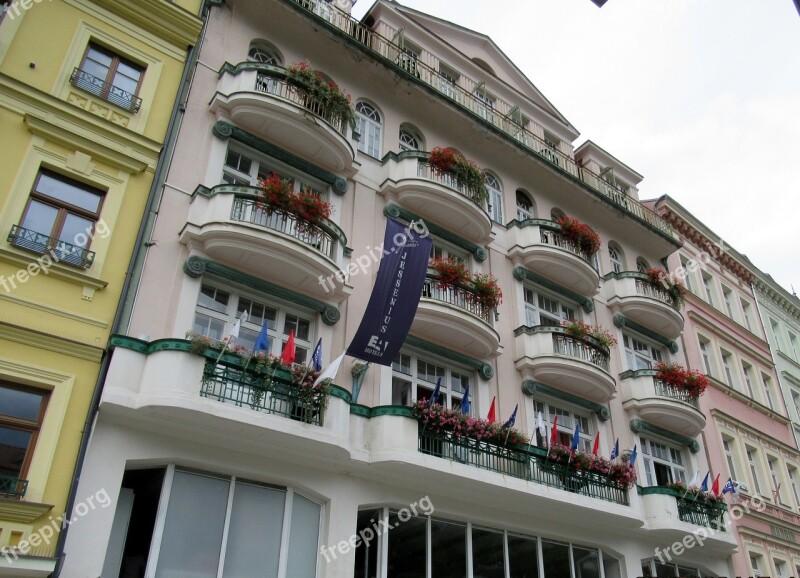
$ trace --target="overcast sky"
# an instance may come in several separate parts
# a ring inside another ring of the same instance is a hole
[[[576,145],[589,138],[644,176],[639,190],[642,200],[669,194],[716,233],[786,288],[800,290],[800,77],[800,18],[792,0],[610,0],[600,9],[588,0],[399,0],[402,4],[488,35],[582,134]],[[360,18],[371,5],[371,0],[359,0],[352,14]]]

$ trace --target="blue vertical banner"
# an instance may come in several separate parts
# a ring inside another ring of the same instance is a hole
[[[425,280],[432,241],[423,226],[424,236],[412,225],[408,226],[388,217],[383,246],[383,253],[374,287],[360,325],[347,350],[347,355],[378,364],[389,366],[402,346],[409,331],[418,306]]]

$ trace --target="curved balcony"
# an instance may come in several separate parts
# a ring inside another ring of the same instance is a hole
[[[647,275],[639,272],[627,271],[619,273],[611,274],[606,277],[603,290],[608,303],[615,313],[621,313],[626,317],[658,333],[671,339],[677,338],[683,330],[684,319],[672,296],[665,290],[650,283]]]
[[[488,243],[491,239],[491,220],[478,193],[470,190],[452,177],[435,173],[427,163],[428,154],[421,151],[405,151],[398,154],[387,155],[384,160],[384,179],[380,186],[381,194],[392,194],[400,206],[436,223],[465,239],[480,244]]]
[[[336,279],[336,275],[345,265],[346,237],[339,227],[329,221],[320,226],[311,225],[294,215],[277,211],[270,214],[264,205],[256,200],[257,187],[219,185],[209,189],[200,186],[193,195],[186,224],[180,234],[181,243],[197,248],[210,257],[238,269],[256,271],[260,276],[284,285],[301,287],[312,296],[341,301],[352,292],[352,287]]]
[[[542,382],[582,398],[600,403],[606,402],[614,396],[616,389],[616,383],[609,371],[609,350],[590,338],[582,339],[570,336],[562,326],[523,326],[515,329],[515,366],[523,375],[523,379],[531,379]]]
[[[428,277],[425,282],[421,299],[411,329],[411,333],[424,339],[464,353],[481,360],[496,355],[500,344],[499,333],[492,327],[494,311],[474,302],[471,298],[469,290],[462,288],[437,288],[433,277]]]
[[[210,104],[211,112],[225,111],[238,127],[263,135],[268,135],[271,141],[308,159],[313,159],[315,163],[335,172],[353,172],[352,165],[355,158],[355,146],[349,135],[349,126],[342,118],[334,114],[318,101],[306,97],[286,82],[284,69],[261,63],[246,62],[233,66],[226,64],[221,70],[217,89]]]
[[[595,257],[587,254],[560,234],[560,228],[555,222],[539,219],[529,219],[521,222],[513,222],[509,229],[511,245],[509,255],[514,261],[568,289],[591,298],[599,292],[599,276]]]
[[[655,379],[656,370],[644,369],[633,371],[627,371],[619,375],[620,379],[623,407],[643,420],[673,432],[694,438],[701,433],[707,423],[704,414],[700,411],[698,399],[690,397],[683,391]]]

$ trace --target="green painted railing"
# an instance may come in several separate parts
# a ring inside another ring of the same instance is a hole
[[[508,447],[462,437],[457,439],[449,432],[430,432],[420,426],[418,450],[422,453],[466,464],[517,478],[542,484],[551,487],[623,505],[629,505],[627,490],[622,488],[606,476],[594,472],[580,471],[570,465],[557,463],[548,458],[545,452],[536,448]]]
[[[725,530],[724,516],[725,508],[717,504],[708,502],[702,499],[695,500],[688,496],[684,498],[680,497],[676,497],[678,506],[679,520],[696,525],[723,531]]]
[[[26,480],[0,475],[0,496],[7,496],[23,498],[26,492],[28,485],[28,481]]]

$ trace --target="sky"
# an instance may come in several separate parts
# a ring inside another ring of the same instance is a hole
[[[800,16],[792,0],[609,0],[601,9],[589,0],[399,0],[402,4],[488,35],[581,134],[575,145],[590,139],[645,177],[639,187],[641,200],[670,195],[721,238],[786,288],[800,290]],[[372,0],[358,0],[352,14],[359,19],[369,8]]]

